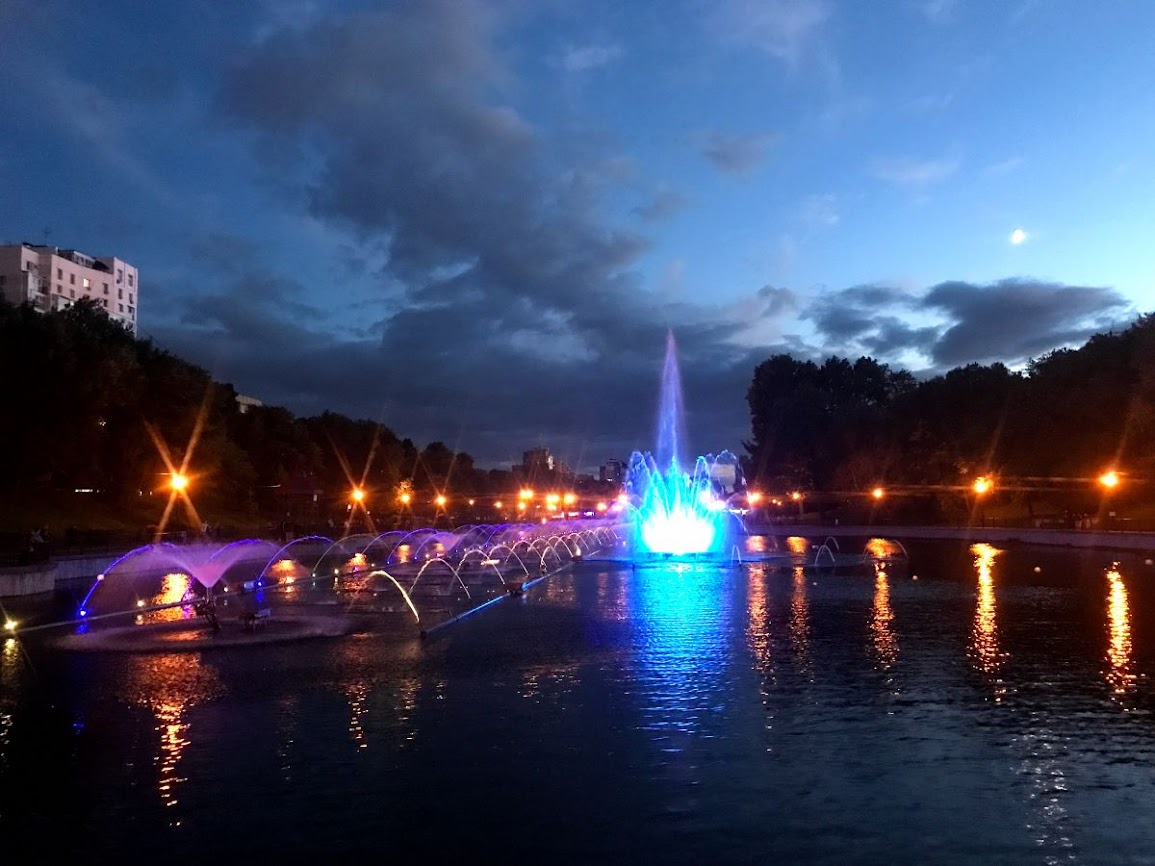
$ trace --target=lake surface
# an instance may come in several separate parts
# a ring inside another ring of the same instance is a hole
[[[296,863],[342,857],[564,863],[1026,863],[1149,864],[1155,861],[1155,702],[1151,688],[1155,648],[1155,568],[1133,554],[929,543],[911,547],[907,564],[838,572],[748,564],[730,568],[641,568],[585,561],[422,640],[411,629],[371,629],[345,637],[190,653],[82,653],[61,651],[39,636],[4,643],[0,663],[0,835],[9,864],[77,854],[89,861],[230,862],[255,856]],[[37,846],[36,856],[14,854],[21,837]]]

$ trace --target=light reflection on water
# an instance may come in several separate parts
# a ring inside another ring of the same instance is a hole
[[[898,643],[892,627],[894,616],[890,603],[890,589],[885,563],[874,563],[875,585],[871,623],[872,644],[876,663],[882,670],[889,671],[898,660]]]
[[[1108,640],[1106,659],[1109,666],[1106,672],[1106,678],[1116,700],[1124,700],[1136,687],[1136,676],[1132,668],[1132,653],[1131,618],[1127,590],[1117,562],[1105,571],[1108,582],[1107,612]]]
[[[13,721],[14,698],[8,696],[15,695],[22,684],[25,669],[23,653],[16,638],[4,638],[0,650],[0,770],[8,764]]]
[[[984,674],[995,679],[994,692],[996,702],[1000,702],[1006,693],[1005,683],[997,676],[1005,658],[1000,649],[994,576],[994,565],[1002,550],[985,543],[980,543],[971,546],[978,583],[971,643],[971,654],[975,667]]]
[[[795,566],[792,570],[792,591],[790,602],[789,634],[797,668],[809,678],[811,674],[809,604],[807,596],[807,575],[803,567]]]
[[[81,709],[99,708],[107,693],[150,710],[148,724],[121,709],[99,740],[117,766],[135,742],[158,742],[146,792],[165,812],[160,830],[138,811],[135,826],[150,843],[173,841],[166,824],[205,828],[204,858],[226,862],[235,842],[260,837],[272,853],[296,853],[298,826],[316,849],[344,854],[399,837],[464,858],[502,820],[517,815],[518,833],[501,835],[502,856],[515,863],[547,853],[552,862],[782,863],[1146,863],[1155,849],[1155,829],[1146,818],[1155,790],[1155,736],[1144,678],[1153,655],[1146,629],[1153,597],[1126,561],[1109,567],[1054,553],[1038,576],[1019,549],[958,545],[932,563],[919,559],[917,583],[889,564],[836,573],[755,563],[736,568],[638,568],[587,562],[455,625],[434,642],[397,641],[371,630],[334,641],[197,655],[72,657],[65,677]],[[95,828],[128,813],[127,794],[106,776],[90,784],[92,754],[80,753],[81,781]],[[34,694],[15,653],[0,658],[0,714]],[[28,728],[0,720],[0,754],[25,754]],[[256,723],[255,735],[223,737],[224,730]],[[0,761],[0,789],[20,787]],[[211,824],[196,820],[211,800]]]
[[[648,686],[648,705],[643,708],[644,728],[664,735],[665,751],[679,751],[685,746],[681,740],[670,738],[670,733],[693,735],[712,708],[712,697],[719,684],[718,678],[723,661],[726,629],[729,616],[729,594],[718,592],[718,586],[725,572],[718,568],[670,565],[662,568],[647,569],[636,587],[638,598],[637,621],[639,625],[638,661]]]
[[[180,804],[181,789],[189,780],[179,772],[182,756],[191,743],[191,726],[187,719],[187,712],[197,704],[218,698],[225,692],[214,667],[204,664],[199,654],[156,654],[130,658],[126,677],[121,689],[121,699],[128,704],[146,708],[154,714],[156,721],[155,731],[159,736],[159,749],[155,759],[159,799],[165,808],[174,810],[168,820],[170,826],[180,826],[182,818],[176,807]]]

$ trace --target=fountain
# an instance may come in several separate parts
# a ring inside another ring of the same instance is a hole
[[[668,333],[658,420],[657,457],[649,452],[634,452],[630,458],[626,484],[627,508],[634,559],[681,557],[717,558],[726,556],[736,537],[745,535],[745,529],[738,517],[729,511],[722,489],[715,479],[714,468],[724,461],[726,465],[737,462],[729,452],[697,457],[689,471],[683,469],[684,428],[681,381],[673,333]]]
[[[309,637],[336,636],[349,630],[343,618],[297,613],[284,616],[285,607],[275,609],[268,592],[286,600],[294,590],[294,575],[309,570],[285,554],[290,545],[278,545],[264,539],[244,539],[221,546],[204,544],[178,545],[164,543],[152,544],[132,550],[110,563],[98,576],[76,610],[75,631],[59,638],[56,644],[73,650],[182,651]],[[295,541],[296,551],[327,538],[309,537]]]

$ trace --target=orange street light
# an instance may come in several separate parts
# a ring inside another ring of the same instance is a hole
[[[497,510],[502,508],[502,500],[498,500],[494,502],[494,506]]]
[[[973,483],[972,488],[977,495],[981,496],[991,491],[993,487],[993,482],[985,476],[979,476]]]
[[[528,488],[524,488],[519,491],[519,498],[522,500],[528,500],[532,499],[534,495],[534,491]]]
[[[1115,488],[1119,483],[1120,479],[1116,471],[1112,469],[1103,473],[1098,480],[1101,485],[1108,490]]]
[[[876,500],[881,500],[885,495],[885,490],[881,487],[876,487],[871,491],[871,496]]]
[[[400,494],[399,498],[400,502],[404,505],[409,505],[411,501],[411,493],[405,492]]]
[[[188,488],[189,481],[189,477],[179,472],[173,472],[171,479],[171,486],[174,491],[183,491]]]
[[[801,500],[802,496],[800,492],[795,491],[790,494],[792,500],[797,501]]]
[[[440,507],[444,507],[447,500],[445,496],[440,493],[436,498],[435,503]]]
[[[469,506],[473,506],[475,504],[475,500],[473,498],[469,498],[471,499],[468,499],[468,504]]]
[[[747,494],[748,503],[752,506],[756,505],[762,498],[762,494],[756,491],[752,491]]]

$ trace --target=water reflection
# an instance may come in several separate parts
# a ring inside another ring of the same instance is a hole
[[[190,599],[192,580],[189,575],[179,572],[164,574],[157,592],[146,600],[138,599],[137,603],[138,607],[146,607],[172,605],[137,616],[136,621],[139,626],[146,623],[169,622],[190,618],[193,614],[190,608],[179,606],[179,603]]]
[[[1135,690],[1136,676],[1133,670],[1131,623],[1130,609],[1127,590],[1120,572],[1118,563],[1114,563],[1106,572],[1108,583],[1107,607],[1108,641],[1106,657],[1109,666],[1105,676],[1117,700]]]
[[[799,555],[805,555],[810,547],[809,542],[806,538],[798,536],[791,536],[786,539],[787,547],[792,554]]]
[[[400,730],[402,742],[411,742],[417,738],[417,729],[413,723],[420,683],[416,677],[410,675],[395,680],[382,670],[382,645],[363,634],[338,644],[335,650],[335,660],[341,675],[338,687],[348,703],[349,710],[348,733],[357,750],[367,749],[372,740],[370,722],[374,720]],[[408,641],[390,647],[387,651],[391,659],[400,662],[412,662],[421,649],[413,642]],[[379,701],[375,700],[382,691],[395,687],[397,692],[388,713],[378,713]]]
[[[876,664],[882,671],[889,671],[897,661],[898,651],[897,639],[892,629],[893,613],[890,604],[888,576],[885,563],[878,562],[874,564],[875,576],[875,588],[871,624],[872,642]]]
[[[790,604],[789,634],[797,669],[809,676],[811,672],[810,667],[810,635],[809,608],[805,570],[801,565],[793,568],[793,585]]]
[[[7,637],[0,648],[0,770],[6,769],[12,737],[14,701],[7,696],[17,695],[23,683],[24,661],[22,650],[16,638]]]
[[[768,540],[767,536],[761,535],[750,535],[746,537],[745,548],[748,553],[765,553],[768,549]]]
[[[726,633],[730,617],[729,594],[718,591],[719,573],[716,569],[672,565],[664,568],[639,571],[637,621],[642,624],[638,657],[644,671],[646,696],[644,728],[663,733],[665,752],[681,751],[684,744],[668,739],[671,733],[696,734],[704,721],[714,713],[716,692],[724,678]]]
[[[220,696],[224,691],[216,670],[203,664],[198,654],[167,654],[131,658],[121,697],[128,703],[148,709],[155,715],[157,723],[155,729],[160,736],[158,754],[155,759],[158,770],[158,790],[162,804],[167,808],[175,808],[179,803],[180,788],[189,780],[178,772],[182,755],[190,744],[191,725],[186,718],[187,711],[197,704]],[[169,826],[179,826],[182,820],[175,812],[168,820]]]
[[[746,638],[754,659],[755,670],[764,675],[773,676],[773,665],[771,635],[771,621],[765,567],[753,566],[748,569],[747,594],[747,615]]]
[[[970,550],[975,556],[974,564],[977,574],[978,583],[975,612],[971,638],[970,653],[974,667],[988,676],[997,676],[1006,655],[1000,651],[998,630],[996,599],[994,586],[993,569],[996,559],[1003,551],[985,543],[978,543],[971,546]],[[1007,690],[1001,679],[996,679],[995,702],[1001,701]]]

